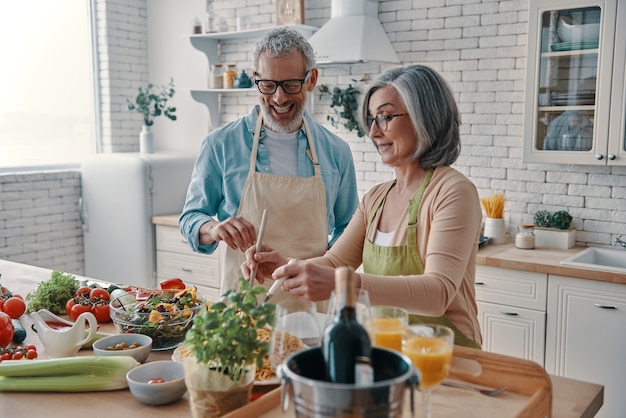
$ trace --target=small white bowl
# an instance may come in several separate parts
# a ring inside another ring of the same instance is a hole
[[[118,334],[105,337],[95,341],[92,345],[95,356],[131,356],[141,363],[145,362],[151,352],[152,342],[152,338],[149,336],[141,334]],[[131,349],[118,349],[120,350],[107,349],[108,347],[112,347],[122,343],[131,346],[134,342],[140,345],[139,347]]]
[[[130,391],[137,400],[150,405],[161,405],[174,402],[181,398],[187,390],[184,379],[184,369],[182,363],[173,361],[155,361],[140,365],[132,369],[126,374],[126,378]],[[147,383],[152,379],[164,379],[163,383]]]
[[[570,24],[562,18],[558,20],[558,34],[560,39],[564,42],[599,42],[600,24],[598,23],[592,23],[576,25],[577,24]]]

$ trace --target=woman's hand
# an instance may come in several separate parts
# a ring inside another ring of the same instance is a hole
[[[330,267],[320,266],[307,261],[300,261],[277,268],[271,277],[275,280],[286,278],[282,286],[282,290],[296,296],[313,301],[321,301],[329,299],[331,293],[335,288],[334,276],[335,274],[335,269]]]
[[[264,280],[273,279],[272,274],[275,270],[277,268],[287,263],[288,260],[280,255],[277,251],[273,249],[268,245],[262,244],[260,252],[256,253],[256,245],[251,246],[245,251],[246,259],[242,264],[241,269],[243,276],[246,280],[249,280],[252,271],[256,269],[256,279],[261,285],[266,281]]]

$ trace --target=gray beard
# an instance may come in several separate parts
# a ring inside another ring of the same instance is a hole
[[[260,109],[263,120],[266,127],[272,131],[279,133],[289,133],[294,132],[301,127],[304,111],[305,109],[303,105],[299,105],[297,109],[296,114],[292,120],[288,124],[280,123],[272,117],[269,111],[268,106],[264,103],[260,103]]]

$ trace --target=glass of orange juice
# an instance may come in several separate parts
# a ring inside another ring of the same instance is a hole
[[[408,312],[404,309],[392,306],[373,306],[371,312],[371,319],[366,324],[366,328],[370,335],[372,341],[372,345],[402,352],[402,341],[404,332],[408,325]]]
[[[416,368],[420,371],[421,377],[419,385],[422,392],[422,418],[431,418],[431,395],[432,389],[441,383],[447,376],[452,363],[454,339],[454,331],[448,327],[437,324],[421,324],[408,327],[404,334],[402,352],[410,358]]]

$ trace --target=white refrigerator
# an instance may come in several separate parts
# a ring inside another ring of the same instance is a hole
[[[96,154],[82,162],[82,196],[80,204],[81,219],[83,224],[85,271],[85,276],[113,283],[119,283],[156,289],[156,259],[155,228],[151,220],[152,216],[181,213],[196,156],[164,153],[145,154],[135,153]]]

